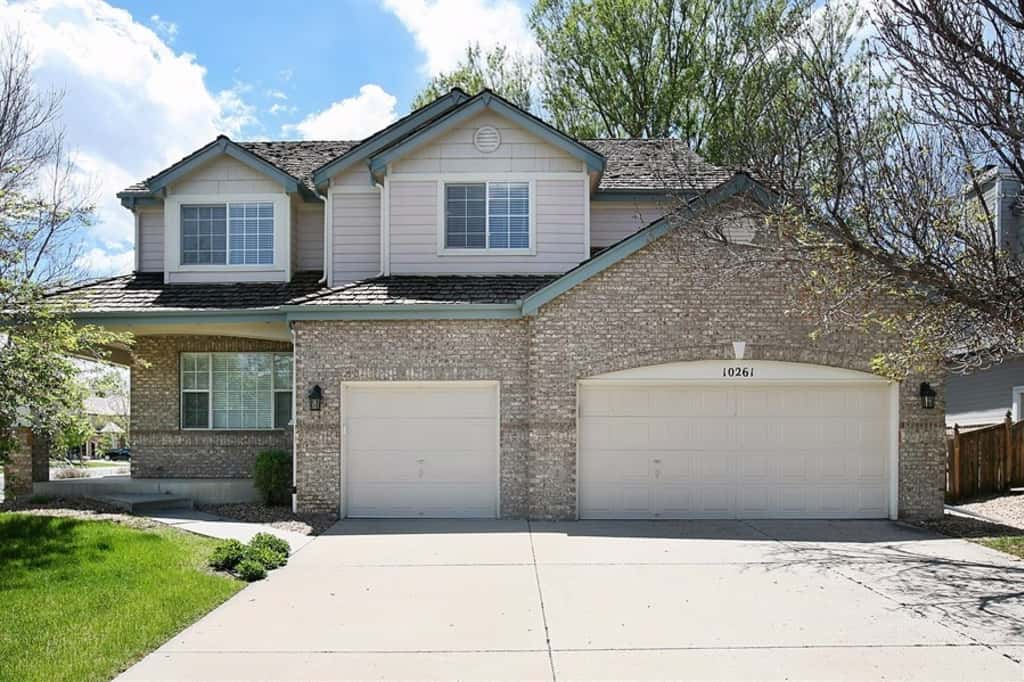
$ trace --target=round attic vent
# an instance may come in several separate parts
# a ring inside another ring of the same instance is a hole
[[[490,153],[498,149],[501,143],[500,135],[497,129],[491,126],[482,126],[475,131],[473,141],[475,148],[482,153]]]

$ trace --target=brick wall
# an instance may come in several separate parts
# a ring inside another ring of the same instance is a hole
[[[879,339],[847,333],[810,340],[811,325],[786,312],[795,306],[791,278],[784,270],[735,267],[744,257],[744,247],[723,248],[684,229],[667,235],[544,306],[534,318],[503,321],[295,321],[295,376],[298,388],[296,433],[298,504],[303,511],[338,511],[342,486],[339,388],[342,381],[453,380],[496,380],[501,382],[501,516],[570,519],[576,511],[576,381],[596,374],[675,361],[732,358],[732,341],[746,341],[748,358],[810,363],[869,372],[871,357],[883,349]],[[285,350],[288,344],[210,337],[141,337],[137,350],[152,366],[133,372],[133,423],[136,476],[249,476],[252,456],[262,447],[286,445],[287,434],[276,432],[181,432],[178,428],[178,352],[189,350]],[[907,379],[900,392],[900,511],[906,518],[941,515],[943,502],[944,432],[942,404],[927,412],[919,407],[917,385],[926,379],[941,389],[941,372]],[[324,390],[323,410],[310,413],[304,393],[316,383]],[[748,218],[725,207],[711,217],[738,224]]]
[[[501,382],[501,516],[522,518],[526,513],[527,388],[526,384],[527,322],[519,320],[501,321],[468,320],[464,321],[302,321],[294,323],[297,388],[302,398],[312,385],[319,384],[323,392],[323,404],[320,412],[310,412],[304,399],[297,400],[296,449],[299,453],[297,481],[300,510],[338,512],[341,491],[340,388],[342,381],[405,381],[496,380]]]
[[[847,332],[811,341],[812,325],[786,312],[795,306],[792,278],[781,268],[735,267],[751,253],[746,247],[723,247],[688,230],[676,230],[544,306],[531,322],[529,372],[531,386],[530,418],[529,515],[544,518],[572,518],[575,509],[576,381],[600,373],[677,361],[733,358],[732,341],[746,341],[746,358],[811,363],[870,372],[870,359],[881,350],[879,339]],[[899,507],[904,518],[942,515],[944,479],[944,409],[921,410],[917,393],[920,377],[910,377],[900,392],[901,435]],[[941,372],[925,378],[940,388]],[[731,215],[723,210],[711,217],[728,221]]]
[[[138,478],[245,478],[251,476],[255,455],[264,448],[291,448],[291,429],[271,430],[192,431],[180,430],[180,353],[187,352],[291,351],[291,343],[216,336],[169,336],[141,336],[136,338],[135,355],[147,364],[133,367],[131,376],[132,476]]]

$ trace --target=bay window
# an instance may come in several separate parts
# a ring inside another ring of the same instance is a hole
[[[181,425],[183,429],[268,429],[283,428],[290,423],[292,416],[292,355],[285,353],[182,353],[181,358]]]

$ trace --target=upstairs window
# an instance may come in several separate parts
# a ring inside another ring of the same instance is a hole
[[[530,248],[530,209],[529,182],[490,182],[486,183],[449,183],[445,185],[445,249],[485,249],[498,250]]]
[[[269,202],[181,205],[181,265],[272,265],[274,261],[274,204]]]

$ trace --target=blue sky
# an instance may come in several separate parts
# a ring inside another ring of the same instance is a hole
[[[226,0],[179,0],[175,2],[98,0],[0,0],[0,26],[18,28],[33,53],[37,83],[65,91],[63,124],[79,170],[77,181],[97,201],[96,221],[84,231],[81,267],[94,276],[127,273],[133,268],[133,217],[115,198],[116,191],[159,170],[222,133],[237,139],[360,139],[407,112],[412,98],[432,74],[452,68],[472,41],[487,47],[500,43],[529,56],[537,50],[526,26],[527,0],[347,0],[297,4]]]

